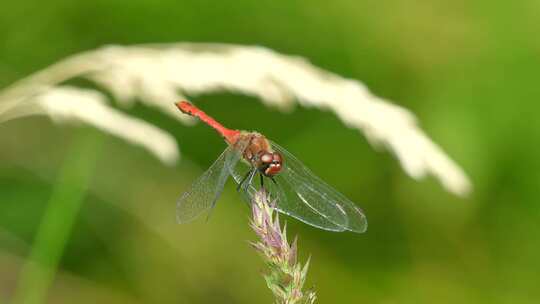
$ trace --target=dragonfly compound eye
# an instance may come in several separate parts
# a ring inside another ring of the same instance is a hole
[[[263,154],[262,154],[260,158],[260,161],[264,164],[266,165],[272,163],[274,158],[272,153],[267,152]]]
[[[277,152],[273,152],[275,153],[272,153],[272,162],[276,164],[280,164],[281,165],[283,161],[282,158],[281,154]]]
[[[265,169],[264,174],[267,176],[273,176],[277,174],[281,171],[281,164],[279,163],[272,163]]]
[[[270,153],[271,158],[271,162],[268,165],[264,171],[265,176],[273,176],[277,174],[281,171],[282,167],[282,158],[280,154],[276,152],[275,152],[271,154]]]

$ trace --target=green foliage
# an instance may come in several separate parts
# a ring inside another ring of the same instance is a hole
[[[91,179],[96,159],[100,136],[94,132],[90,135],[82,134],[80,139],[74,143],[60,173],[35,239],[28,259],[21,271],[16,292],[11,303],[18,304],[36,304],[45,303],[47,291],[53,280],[60,260],[82,203],[85,197],[87,189]]]

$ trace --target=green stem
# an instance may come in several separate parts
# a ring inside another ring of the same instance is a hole
[[[81,133],[71,148],[71,149],[62,167],[38,230],[28,259],[21,271],[17,287],[13,299],[13,304],[37,304],[44,303],[49,288],[55,276],[57,267],[62,255],[78,213],[84,200],[95,166],[102,137],[95,131]]]

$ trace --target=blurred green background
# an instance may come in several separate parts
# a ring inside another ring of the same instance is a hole
[[[2,3],[0,14],[0,88],[72,54],[110,44],[131,44],[155,42],[222,42],[266,46],[282,53],[299,55],[332,72],[363,81],[376,94],[413,110],[423,128],[471,177],[475,191],[464,200],[445,192],[432,177],[418,182],[407,177],[391,154],[376,152],[357,131],[346,128],[332,113],[297,107],[290,114],[266,107],[253,98],[228,94],[196,96],[194,102],[230,127],[261,131],[302,159],[311,169],[365,209],[370,225],[367,234],[323,232],[288,218],[290,234],[299,234],[301,257],[313,256],[308,285],[316,288],[320,303],[536,303],[540,302],[540,205],[538,201],[540,185],[540,103],[540,2],[536,0],[508,1],[312,1],[78,1],[54,0],[43,2],[21,0]],[[84,126],[60,126],[43,117],[14,120],[0,125],[0,303],[8,303],[17,289],[24,294],[33,283],[22,278],[23,266],[38,235],[49,202],[60,201],[59,211],[82,204],[71,229],[56,239],[60,247],[66,241],[57,272],[46,295],[46,303],[269,303],[273,300],[260,274],[265,266],[246,241],[255,239],[247,224],[249,212],[236,193],[232,184],[228,184],[211,220],[182,225],[175,224],[175,200],[225,148],[224,142],[202,123],[189,128],[153,109],[138,105],[127,111],[175,134],[182,152],[182,161],[175,167],[165,167],[144,150]],[[58,226],[70,226],[59,217]]]

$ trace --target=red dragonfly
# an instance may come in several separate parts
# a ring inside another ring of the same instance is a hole
[[[276,200],[275,210],[293,217],[308,224],[325,230],[336,231],[351,231],[361,233],[367,230],[367,221],[363,211],[343,195],[317,177],[294,156],[283,148],[268,139],[260,133],[228,129],[206,114],[195,106],[185,101],[181,101],[175,104],[183,113],[196,117],[217,131],[224,139],[228,145],[226,149],[204,174],[197,179],[188,191],[183,194],[177,203],[177,216],[178,222],[183,223],[192,220],[202,213],[212,209],[215,205],[230,175],[238,185],[237,189],[251,198],[260,187],[264,187],[271,197]],[[260,183],[255,182],[258,173]]]

